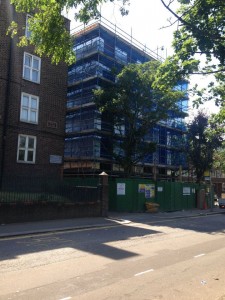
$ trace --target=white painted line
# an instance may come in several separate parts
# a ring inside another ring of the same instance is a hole
[[[203,252],[202,254],[200,254],[193,257],[196,258],[201,257],[205,255]]]
[[[63,298],[58,300],[68,300],[73,298],[69,296],[70,297]]]
[[[147,273],[152,272],[155,270],[153,269],[148,269],[150,270],[146,270],[146,271],[135,274],[134,276],[140,276]]]

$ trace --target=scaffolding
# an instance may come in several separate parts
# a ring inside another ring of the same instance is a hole
[[[65,170],[72,170],[78,172],[84,172],[84,170],[93,172],[99,169],[110,172],[121,169],[112,158],[112,140],[111,135],[113,127],[108,118],[103,116],[97,109],[94,102],[93,90],[101,87],[105,87],[108,83],[115,83],[117,74],[121,71],[124,66],[130,63],[140,64],[153,60],[164,60],[159,55],[142,44],[112,23],[101,17],[99,20],[91,22],[86,26],[79,26],[71,32],[74,39],[74,50],[76,54],[76,63],[69,67],[68,76],[67,110],[66,123],[65,158]],[[185,128],[184,120],[172,114],[168,120],[159,122],[155,128],[151,129],[148,136],[149,140],[157,142],[157,152],[147,155],[142,163],[143,167],[137,169],[143,171],[145,166],[156,166],[167,167],[177,169],[181,166],[185,166],[185,159],[182,150]],[[180,110],[186,113],[188,108],[188,98],[185,97],[178,102]],[[187,91],[187,82],[181,82],[177,88]]]

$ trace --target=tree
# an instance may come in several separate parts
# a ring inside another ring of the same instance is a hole
[[[213,168],[220,171],[225,172],[225,153],[224,144],[223,147],[220,148],[216,151],[215,152],[213,158]]]
[[[166,70],[170,69],[173,65],[177,65],[177,76],[181,75],[186,77],[193,74],[215,74],[216,88],[213,82],[210,82],[208,87],[201,90],[199,90],[197,84],[191,92],[198,96],[194,102],[197,106],[205,101],[214,99],[217,105],[218,105],[224,102],[224,94],[222,98],[222,93],[218,94],[218,83],[219,85],[220,91],[225,89],[223,81],[219,80],[220,76],[224,77],[225,47],[225,41],[224,37],[225,33],[225,4],[223,0],[177,0],[180,4],[180,9],[176,12],[170,7],[175,0],[160,0],[166,9],[170,11],[175,18],[175,20],[172,24],[177,23],[177,29],[174,33],[173,47],[175,52],[173,56],[166,60],[165,65],[162,66],[162,73]]]
[[[25,35],[18,36],[19,40],[18,45],[23,46],[29,43],[35,46],[36,53],[41,56],[44,54],[52,59],[52,62],[57,63],[60,61],[64,61],[69,64],[73,63],[75,60],[75,55],[72,49],[72,39],[69,32],[66,28],[64,19],[62,15],[63,10],[75,9],[75,18],[85,23],[86,23],[91,19],[99,16],[98,5],[108,1],[117,1],[121,2],[121,6],[120,10],[122,15],[126,15],[128,12],[125,6],[130,0],[54,0],[9,0],[14,5],[17,12],[23,12],[32,14],[32,18],[29,18],[29,26],[31,33],[31,35],[28,40]],[[13,36],[17,34],[18,32],[17,24],[13,21],[8,31]]]
[[[225,4],[223,0],[178,0],[181,5],[179,9],[176,13],[170,8],[170,4],[174,1],[170,1],[166,4],[164,0],[161,0],[162,4],[175,16],[179,26],[178,27],[174,34],[174,43],[173,43],[176,55],[184,62],[187,62],[193,59],[196,54],[205,55],[206,61],[205,72],[215,72],[224,70],[223,66],[225,61],[225,41],[224,37],[225,33]],[[217,59],[218,63],[212,62],[213,57]]]
[[[198,106],[206,101],[213,100],[220,109],[218,115],[214,117],[216,126],[220,125],[220,129],[224,128],[225,118],[225,70],[224,66],[225,60],[225,4],[224,0],[177,0],[180,4],[179,10],[175,13],[171,7],[173,0],[161,0],[162,4],[168,9],[175,18],[175,22],[177,22],[177,29],[174,33],[174,37],[173,46],[176,53],[167,60],[161,69],[161,73],[163,74],[174,65],[178,65],[176,76],[188,76],[194,74],[213,74],[214,78],[210,83],[200,90],[197,84],[190,92],[195,97],[193,105]]]
[[[72,42],[68,32],[66,31],[62,15],[62,11],[74,9],[75,11],[74,18],[86,23],[91,19],[99,16],[98,6],[108,1],[112,2],[117,1],[121,4],[120,10],[123,16],[128,14],[127,6],[129,5],[130,0],[50,0],[10,0],[18,12],[32,13],[33,17],[29,21],[32,34],[28,42],[25,36],[20,36],[20,44],[23,45],[29,43],[35,45],[36,50],[39,55],[45,54],[51,57],[53,62],[59,62],[61,59],[69,63],[73,62],[75,58],[72,48]],[[196,68],[196,59],[192,57],[196,54],[206,54],[208,62],[213,57],[217,58],[220,63],[217,67],[217,72],[224,63],[225,59],[224,23],[225,6],[223,0],[177,0],[182,5],[176,14],[170,7],[174,0],[170,0],[166,4],[166,0],[161,0],[162,4],[176,17],[176,21],[179,22],[179,28],[175,33],[174,45],[176,54],[183,62],[186,70],[190,67],[193,73],[193,67],[192,62]],[[17,32],[16,23],[12,23],[10,30],[14,36]],[[210,73],[215,65],[211,64]]]
[[[209,119],[207,115],[200,111],[196,117],[192,121],[188,126],[187,141],[187,145],[189,161],[193,167],[195,172],[197,182],[199,183],[203,180],[204,172],[211,169],[213,164],[213,156],[215,152],[222,144],[222,140],[221,136],[217,135],[212,135],[213,125],[210,124]]]
[[[184,94],[171,87],[163,90],[153,89],[153,86],[160,63],[156,61],[152,61],[144,64],[131,64],[125,67],[117,77],[117,81],[115,85],[108,86],[103,89],[95,90],[96,104],[100,111],[108,117],[114,126],[115,131],[111,134],[114,145],[112,152],[114,158],[124,169],[126,174],[130,175],[134,164],[141,163],[146,154],[154,153],[156,144],[148,140],[147,135],[156,123],[161,120],[166,120],[172,112],[178,116],[184,115],[178,110],[177,102]]]

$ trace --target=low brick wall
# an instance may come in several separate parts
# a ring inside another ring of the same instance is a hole
[[[97,217],[102,216],[102,212],[101,201],[96,202],[76,203],[63,203],[65,204],[49,203],[45,202],[41,203],[0,203],[0,224],[34,221],[61,219],[75,218],[82,217]]]

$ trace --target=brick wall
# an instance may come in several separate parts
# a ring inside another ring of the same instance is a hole
[[[0,119],[0,167],[1,169],[2,153],[2,147],[1,147],[3,140],[3,125],[4,115],[5,105],[5,101],[7,90],[7,76],[8,70],[9,50],[9,43],[10,39],[6,35],[6,27],[7,29],[9,23],[7,22],[6,13],[2,13],[3,11],[5,12],[6,10],[7,4],[6,6],[6,1],[1,1],[0,4],[0,67]]]
[[[62,173],[62,164],[54,164],[50,163],[50,155],[54,155],[63,157],[64,147],[65,118],[66,106],[67,72],[67,66],[62,63],[58,65],[52,65],[49,58],[41,57],[41,67],[40,84],[22,79],[23,61],[24,52],[34,54],[33,46],[28,46],[24,48],[18,48],[16,45],[18,38],[11,39],[4,34],[11,18],[18,22],[20,30],[19,34],[23,31],[26,23],[26,15],[14,13],[11,5],[6,1],[1,1],[0,6],[0,83],[0,133],[1,135],[5,127],[5,149],[3,175],[13,175],[49,176],[59,177]],[[18,134],[22,134],[36,136],[37,140],[36,159],[35,164],[21,163],[17,163],[17,154]],[[39,97],[39,109],[38,124],[32,124],[20,121],[20,116],[21,94],[23,92]],[[8,78],[8,71],[10,52],[10,43],[11,45],[11,68],[10,75]],[[0,135],[0,156],[2,155],[2,149],[4,148],[3,137]],[[8,88],[9,93],[7,98],[7,84],[9,84]],[[5,109],[5,103],[7,106],[7,112]],[[0,164],[2,160],[0,157]]]

